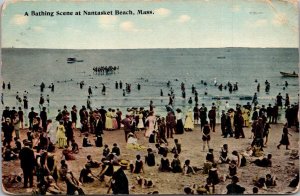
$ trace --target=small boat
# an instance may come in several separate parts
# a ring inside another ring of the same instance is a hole
[[[294,72],[292,73],[280,72],[280,74],[284,77],[298,77],[298,74]]]
[[[67,58],[67,63],[75,63],[76,62],[76,58]]]
[[[227,57],[223,56],[218,56],[217,59],[225,59]]]
[[[72,63],[79,62],[83,62],[83,60],[78,60],[75,58],[67,58],[67,63]]]

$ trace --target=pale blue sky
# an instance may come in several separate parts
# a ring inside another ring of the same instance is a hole
[[[2,14],[2,47],[29,48],[69,48],[92,49],[137,48],[197,48],[240,47],[298,47],[298,19],[297,0],[202,0],[136,1],[80,1],[19,1],[15,0],[5,2]],[[80,11],[87,10],[92,11],[113,10],[117,9],[137,11],[139,9],[155,11],[153,15],[106,16],[30,16],[31,11]],[[27,10],[29,16],[23,16]]]

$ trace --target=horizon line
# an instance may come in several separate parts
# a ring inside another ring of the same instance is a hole
[[[238,48],[251,49],[299,49],[299,47],[207,47],[195,48],[197,47],[185,48],[181,47],[177,48],[26,48],[8,47],[1,47],[1,50],[6,49],[35,49],[54,50],[138,50],[161,49],[234,49]]]

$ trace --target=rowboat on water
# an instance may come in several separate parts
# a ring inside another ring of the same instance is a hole
[[[292,73],[280,72],[280,74],[284,77],[298,77],[298,74],[294,72]]]

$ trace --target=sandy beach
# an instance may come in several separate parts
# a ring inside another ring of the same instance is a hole
[[[265,194],[284,194],[297,191],[293,188],[288,187],[290,181],[298,171],[299,165],[299,160],[290,160],[290,153],[293,149],[298,150],[299,142],[298,134],[293,128],[288,130],[293,136],[289,136],[290,142],[290,150],[286,150],[284,145],[279,150],[275,147],[280,142],[283,124],[271,124],[271,129],[268,144],[264,150],[265,156],[270,152],[273,156],[273,167],[267,168],[259,167],[248,163],[246,167],[238,168],[237,175],[240,179],[239,184],[246,188],[245,194],[250,194],[254,185],[252,180],[257,177],[264,177],[268,173],[277,177],[277,186],[266,190],[260,189],[258,193]],[[186,176],[180,173],[175,173],[158,172],[158,165],[160,162],[160,156],[155,152],[156,162],[157,166],[152,167],[144,166],[145,174],[139,174],[146,178],[151,178],[156,185],[152,188],[142,189],[137,183],[135,179],[138,175],[130,173],[129,170],[125,170],[129,182],[130,190],[130,194],[145,194],[152,191],[157,191],[161,194],[184,194],[183,189],[184,186],[193,184],[204,185],[207,175],[202,174],[202,171],[198,171],[196,175]],[[203,167],[207,151],[202,151],[202,144],[200,126],[196,125],[195,129],[191,132],[186,132],[182,135],[175,135],[174,138],[177,138],[182,145],[182,151],[179,157],[183,166],[183,161],[190,158],[192,166]],[[216,132],[212,132],[211,146],[214,150],[215,159],[218,159],[221,146],[227,142],[230,154],[234,150],[241,152],[245,151],[252,141],[250,128],[244,128],[246,138],[242,139],[228,138],[221,137],[220,125],[217,125]],[[121,151],[121,158],[127,160],[135,160],[135,156],[139,154],[143,157],[147,154],[146,149],[140,150],[127,149],[125,143],[123,130],[116,130],[114,131],[105,131],[103,137],[104,144],[108,144],[111,150],[113,142],[119,144]],[[26,193],[31,194],[32,188],[22,188],[23,184],[22,182],[9,185],[4,182],[7,175],[22,173],[19,160],[7,162],[3,161],[2,166],[3,184],[7,192],[14,194],[22,194]],[[89,153],[94,158],[92,159],[101,162],[103,147],[99,148],[94,146],[92,147],[81,148],[74,161],[67,161],[67,163],[77,178],[86,161],[86,157]],[[107,188],[103,182],[96,180],[92,183],[88,184],[83,184],[82,188],[86,194],[106,194]],[[216,194],[226,194],[226,185],[232,181],[228,179],[216,185]],[[143,131],[137,132],[138,139],[138,143],[146,147],[148,146],[148,140],[143,135]],[[218,164],[219,175],[228,175],[228,164]],[[61,158],[61,149],[57,149],[54,154],[59,168]],[[80,147],[81,146],[83,137],[79,137],[79,131],[75,131],[75,138]],[[59,180],[58,183],[66,193],[66,187],[64,182]],[[21,140],[25,138],[26,130],[21,130]],[[169,139],[169,148],[172,148],[174,144],[173,140]],[[100,168],[91,170],[95,174],[99,174]],[[173,159],[173,154],[169,152],[168,157],[170,161]],[[247,161],[253,160],[259,157],[249,157]],[[93,142],[94,138],[91,134],[88,138]]]

